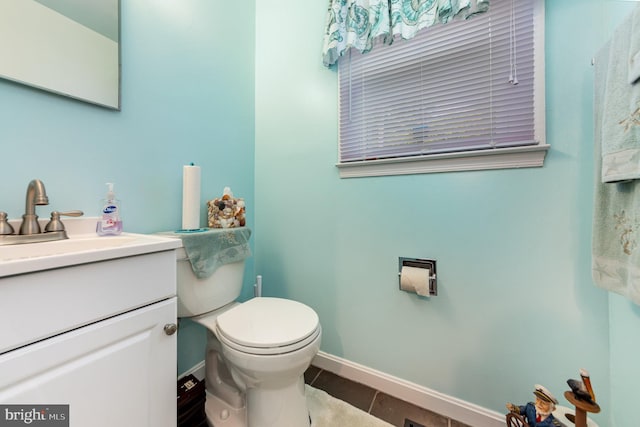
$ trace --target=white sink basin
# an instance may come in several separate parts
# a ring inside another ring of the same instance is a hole
[[[27,258],[31,258],[60,255],[89,251],[98,251],[103,249],[116,247],[128,244],[137,239],[132,235],[124,235],[105,237],[99,237],[94,235],[78,236],[68,239],[49,242],[20,244],[12,245],[0,246],[0,261],[10,261]]]
[[[175,249],[180,246],[180,240],[151,235],[126,233],[116,236],[97,236],[94,231],[97,218],[81,218],[65,220],[69,239],[48,242],[16,244],[0,246],[0,277],[8,276],[86,263],[131,256],[152,252]]]

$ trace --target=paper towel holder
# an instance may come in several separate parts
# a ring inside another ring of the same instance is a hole
[[[430,270],[429,283],[429,296],[437,296],[437,289],[436,260],[401,257],[399,257],[398,287],[402,290],[400,282],[402,270],[403,266],[418,268],[422,268]]]

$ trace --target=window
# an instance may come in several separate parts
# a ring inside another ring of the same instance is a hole
[[[543,0],[491,0],[490,11],[468,20],[452,22],[426,29],[410,40],[396,40],[391,46],[379,44],[368,54],[361,54],[353,49],[339,60],[339,167],[341,177],[388,175],[449,171],[542,166],[548,146],[544,142],[544,105]]]

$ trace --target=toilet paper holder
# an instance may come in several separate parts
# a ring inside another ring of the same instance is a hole
[[[427,269],[430,271],[429,280],[428,287],[429,285],[429,296],[437,296],[437,289],[436,260],[401,257],[399,257],[398,285],[400,290],[403,290],[400,283],[402,271],[402,268],[406,266],[410,267]]]

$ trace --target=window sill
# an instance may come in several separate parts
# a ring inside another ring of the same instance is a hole
[[[342,163],[336,164],[341,178],[347,178],[430,173],[461,171],[503,169],[539,167],[543,166],[546,154],[550,146],[545,144],[537,145],[453,153],[446,153],[423,156]]]

